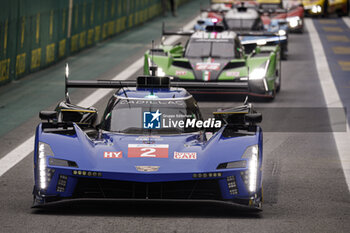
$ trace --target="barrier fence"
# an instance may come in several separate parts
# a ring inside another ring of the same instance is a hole
[[[99,42],[122,32],[129,28],[136,26],[162,13],[162,7],[161,0],[49,0],[0,0],[0,5],[5,7],[0,7],[0,85],[16,80],[29,73],[34,72],[50,65],[66,57],[83,49],[94,45]],[[177,6],[189,0],[176,0]]]

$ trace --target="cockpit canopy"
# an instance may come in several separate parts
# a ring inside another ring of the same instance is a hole
[[[181,98],[158,98],[154,97],[142,98],[132,98],[117,96],[112,97],[108,104],[101,123],[101,128],[105,131],[128,134],[174,134],[191,133],[199,131],[199,129],[192,127],[182,127],[178,122],[182,121],[186,122],[188,120],[202,120],[202,118],[198,105],[192,96],[189,96]],[[177,122],[176,126],[171,122]]]
[[[239,40],[235,32],[230,32],[226,31],[224,32],[197,32],[192,36],[187,45],[185,53],[185,57],[190,58],[205,58],[209,57],[214,58],[230,58],[228,59],[240,58],[240,54],[237,49],[241,47]]]
[[[228,30],[245,31],[252,31],[250,30],[256,31],[263,30],[264,26],[259,13],[256,9],[252,8],[248,8],[247,7],[245,11],[239,11],[239,8],[234,8],[226,13],[223,22],[225,26]]]

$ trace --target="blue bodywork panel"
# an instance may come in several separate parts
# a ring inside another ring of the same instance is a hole
[[[43,131],[43,122],[36,128],[35,143],[34,168],[35,180],[34,195],[36,199],[36,205],[48,204],[51,199],[55,200],[79,198],[76,191],[80,179],[88,179],[110,181],[144,183],[148,185],[160,183],[206,180],[214,180],[218,185],[218,192],[222,201],[233,201],[237,199],[249,201],[249,205],[254,206],[254,201],[261,191],[262,178],[261,174],[262,160],[262,130],[256,126],[256,132],[244,133],[233,136],[225,136],[224,131],[227,126],[223,126],[209,138],[202,131],[191,133],[164,135],[145,134],[135,135],[102,131],[99,138],[89,137],[84,129],[74,122],[70,134]],[[186,90],[181,88],[157,89],[149,89],[125,88],[120,90],[113,96],[147,100],[148,98],[170,99],[193,98]],[[249,192],[241,174],[249,170],[249,159],[242,157],[247,148],[254,145],[258,145],[258,166],[257,187],[255,192]],[[39,175],[39,152],[38,148],[39,142],[49,145],[54,155],[45,155],[46,168],[53,173],[45,189],[40,188]],[[161,145],[167,148],[164,157],[131,157],[131,148],[153,148]],[[245,166],[234,168],[219,168],[219,164],[246,160]],[[235,176],[238,192],[234,194],[230,193],[227,181],[227,177]],[[51,158],[74,162],[77,166],[73,167],[61,165],[50,165]],[[189,159],[175,159],[175,153],[181,153],[196,154],[195,158]],[[58,190],[59,180],[62,175],[67,177],[64,190]],[[147,167],[158,168],[152,171],[139,170],[138,167]],[[108,153],[115,152],[113,159],[108,157]],[[203,172],[207,174],[202,177]]]

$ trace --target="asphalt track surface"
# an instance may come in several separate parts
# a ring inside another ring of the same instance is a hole
[[[350,197],[334,139],[331,132],[318,132],[312,129],[307,132],[297,132],[292,129],[284,132],[264,132],[264,158],[263,171],[264,199],[263,212],[253,213],[230,207],[207,203],[92,203],[60,205],[55,208],[41,210],[31,209],[33,178],[33,153],[28,156],[0,177],[0,232],[350,232]],[[8,129],[1,132],[0,141],[0,158],[5,155],[33,134],[36,125],[39,121],[36,116],[29,114],[30,108],[52,109],[59,100],[63,98],[63,78],[59,79],[63,69],[62,63],[30,76],[21,81],[1,88],[0,101],[2,106],[0,114],[11,115],[11,108],[21,120],[17,125],[15,119],[10,127],[2,118],[0,127]],[[256,106],[262,108],[325,108],[326,105],[318,78],[309,35],[307,31],[303,34],[294,34],[290,36],[289,51],[289,60],[282,63],[283,77],[282,89],[274,101],[267,102],[256,100]],[[160,26],[161,17],[143,26],[125,33],[98,46],[83,52],[69,59],[72,67],[71,79],[110,79],[141,56],[150,45],[151,35],[140,40],[138,33],[143,30],[157,31]],[[200,107],[229,107],[242,103],[244,97],[216,96],[198,96]],[[179,10],[179,17],[184,14],[184,20],[165,19],[174,27],[181,26],[191,19],[188,10],[198,5],[198,0]],[[10,100],[6,93],[17,91],[21,97],[27,99],[8,109],[5,102]],[[92,90],[74,90],[71,94],[72,101],[77,103],[90,94]],[[106,104],[106,97],[94,105],[102,112]],[[288,118],[279,117],[278,125],[289,125]],[[114,54],[126,54],[114,60],[110,59]],[[45,90],[38,98],[34,93],[36,87],[38,92]],[[39,98],[36,103],[28,101],[31,96],[35,99]],[[60,90],[44,89],[49,86]],[[50,81],[43,82],[46,76]],[[270,119],[264,118],[271,125]],[[99,64],[104,61],[109,64]]]

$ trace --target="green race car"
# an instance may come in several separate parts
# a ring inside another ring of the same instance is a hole
[[[237,33],[230,31],[212,30],[209,31],[185,32],[163,32],[163,36],[170,35],[175,35],[190,36],[185,47],[180,44],[172,45],[161,45],[157,48],[149,50],[145,53],[144,68],[144,74],[148,75],[151,73],[150,67],[154,65],[158,66],[157,73],[158,76],[169,76],[173,78],[172,82],[180,81],[197,82],[214,82],[218,85],[235,82],[237,87],[231,90],[219,93],[243,94],[266,97],[274,97],[281,87],[281,72],[280,49],[279,45],[269,46],[259,46],[259,40],[253,45],[256,48],[249,54],[244,53],[246,49],[240,42],[240,37]],[[195,90],[190,90],[194,93],[203,93],[203,91]],[[244,46],[252,46],[246,43]],[[206,90],[205,93],[212,92]]]

